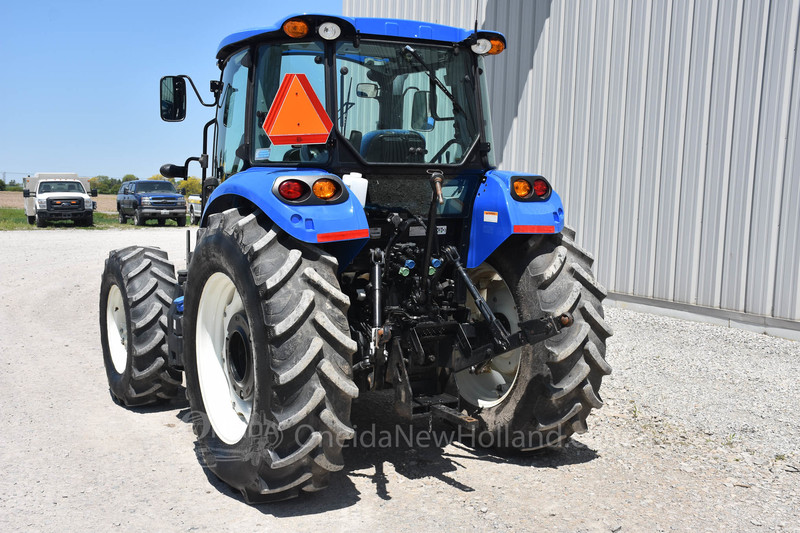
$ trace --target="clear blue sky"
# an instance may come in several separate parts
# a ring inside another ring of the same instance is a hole
[[[165,74],[190,74],[206,101],[210,100],[208,80],[220,78],[214,55],[222,38],[241,29],[267,26],[288,15],[302,12],[340,14],[343,6],[339,0],[240,1],[134,0],[125,2],[114,0],[26,1],[6,0],[0,1],[0,59],[3,63],[0,78],[0,173],[7,172],[6,181],[20,181],[21,173],[64,171],[86,176],[105,175],[118,178],[131,172],[142,179],[158,173],[163,162],[182,164],[186,157],[201,153],[202,127],[212,116],[211,109],[202,107],[190,94],[187,119],[181,123],[164,123],[159,118],[159,78]],[[200,168],[193,162],[189,174],[200,175]]]

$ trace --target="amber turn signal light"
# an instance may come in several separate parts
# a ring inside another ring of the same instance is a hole
[[[513,183],[514,191],[518,197],[522,198],[526,198],[530,195],[532,190],[531,185],[527,180],[521,179],[516,179]]]
[[[490,55],[495,55],[499,54],[505,50],[505,44],[501,40],[497,39],[490,39],[491,47],[487,53]]]
[[[315,196],[323,200],[328,200],[334,198],[338,192],[338,185],[333,180],[327,179],[321,179],[314,182],[312,189]]]
[[[308,24],[304,21],[299,19],[290,19],[285,22],[283,27],[284,32],[290,37],[295,38],[300,38],[305,36],[308,34],[309,30]]]

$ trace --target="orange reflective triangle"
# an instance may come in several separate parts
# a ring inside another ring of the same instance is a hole
[[[262,127],[273,144],[277,145],[298,144],[320,144],[326,142],[333,125],[324,108],[304,74],[286,74],[283,79],[264,122]]]

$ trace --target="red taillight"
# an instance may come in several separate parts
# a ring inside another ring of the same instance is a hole
[[[536,179],[533,183],[533,190],[535,195],[541,198],[546,196],[550,192],[550,188],[546,181],[540,179]]]
[[[306,194],[308,186],[303,182],[295,180],[286,180],[278,186],[278,191],[282,197],[288,200],[298,200]]]

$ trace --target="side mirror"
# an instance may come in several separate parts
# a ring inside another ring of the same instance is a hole
[[[95,189],[91,189],[90,195],[93,197],[97,197],[98,195],[98,189],[94,188]]]
[[[180,166],[172,164],[163,164],[160,169],[160,174],[165,177],[174,178],[178,178],[187,179],[187,168],[184,166]]]
[[[25,189],[21,192],[23,192],[23,197],[26,198],[32,197],[31,196],[30,190],[26,189]],[[35,197],[35,194],[34,195]]]
[[[413,96],[412,106],[411,127],[417,131],[431,131],[434,126],[434,122],[430,113],[429,94],[427,91],[417,91]]]
[[[161,78],[160,87],[160,111],[161,119],[168,122],[176,122],[184,120],[186,113],[186,85],[185,81],[182,77],[172,76],[166,76]]]
[[[362,98],[377,98],[379,91],[379,85],[372,83],[359,83],[356,87],[356,96]]]

